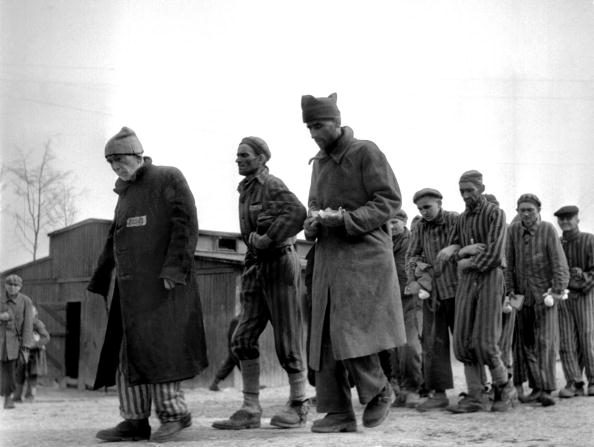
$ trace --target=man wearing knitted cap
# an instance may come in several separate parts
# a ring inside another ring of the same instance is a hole
[[[14,273],[4,278],[5,292],[0,300],[0,396],[4,396],[4,409],[14,409],[13,395],[17,399],[16,390],[15,374],[18,362],[27,363],[30,348],[34,346],[33,331],[33,305],[31,299],[20,292],[23,284],[22,278]]]
[[[194,255],[198,234],[197,212],[193,196],[182,173],[176,168],[153,165],[150,157],[143,157],[143,149],[136,135],[131,129],[125,127],[105,145],[105,159],[118,177],[114,191],[118,196],[113,223],[95,272],[87,289],[106,298],[113,289],[105,340],[100,357],[94,389],[117,385],[122,422],[115,427],[99,431],[96,436],[103,441],[125,441],[150,439],[155,442],[169,441],[181,430],[191,425],[191,417],[181,389],[181,381],[192,378],[207,366],[205,339],[200,300],[195,276]],[[149,423],[152,400],[161,425],[152,435]],[[112,273],[115,269],[115,284],[112,290]]]
[[[566,382],[566,387],[559,391],[559,398],[569,398],[587,393],[584,389],[583,375],[584,369],[588,383],[587,396],[594,396],[594,235],[579,230],[579,208],[573,205],[569,205],[561,208],[554,213],[557,218],[558,224],[562,231],[561,241],[568,263],[570,274],[568,299],[559,302],[560,349],[559,350]]]
[[[516,400],[514,387],[510,379],[498,345],[500,340],[502,323],[502,298],[504,290],[504,250],[506,231],[505,213],[496,205],[487,201],[483,194],[485,188],[481,173],[475,170],[464,172],[459,181],[459,190],[466,207],[453,230],[449,241],[451,245],[443,249],[438,256],[438,261],[445,262],[452,258],[456,258],[459,277],[456,293],[456,303],[453,340],[455,357],[463,363],[468,392],[455,406],[448,408],[454,413],[476,412],[485,409],[482,374],[484,364],[489,367],[494,385],[494,400],[491,411],[508,411]]]
[[[236,161],[240,175],[245,177],[239,184],[239,212],[241,235],[248,248],[241,280],[241,310],[238,326],[233,336],[232,347],[234,354],[238,357],[243,381],[243,406],[228,419],[213,422],[213,427],[220,429],[247,429],[260,427],[262,411],[259,400],[259,383],[260,369],[258,340],[270,320],[274,333],[276,352],[281,365],[288,375],[290,390],[289,400],[283,409],[271,418],[271,424],[281,428],[297,428],[305,426],[308,409],[305,387],[306,381],[306,366],[302,344],[303,332],[299,290],[301,269],[299,259],[295,249],[295,236],[301,230],[306,214],[305,207],[280,179],[270,174],[266,164],[272,155],[265,141],[257,137],[246,137],[239,143]]]
[[[401,204],[400,190],[393,172],[385,156],[373,142],[355,139],[350,127],[341,127],[341,118],[336,102],[336,93],[326,98],[303,96],[301,101],[303,120],[320,150],[314,158],[309,198],[310,217],[305,220],[305,237],[316,242],[313,283],[310,349],[310,365],[316,372],[315,382],[318,412],[327,413],[324,418],[314,421],[311,431],[326,432],[356,431],[357,424],[351,401],[349,378],[357,388],[360,402],[366,405],[363,415],[363,426],[375,427],[384,421],[389,411],[392,397],[391,386],[381,368],[378,353],[405,344],[405,335],[399,286],[392,253],[389,220],[395,216]]]
[[[450,333],[454,328],[455,295],[457,280],[454,262],[438,263],[437,258],[438,252],[448,244],[448,239],[458,220],[458,213],[442,209],[442,195],[437,189],[425,188],[414,193],[413,201],[421,214],[422,218],[413,231],[407,255],[407,289],[417,298],[422,287],[417,280],[417,264],[422,262],[430,265],[429,272],[432,278],[431,296],[423,301],[423,332],[422,336],[425,386],[432,394],[416,408],[421,411],[444,409],[449,403],[445,390],[453,388],[453,377],[450,356]]]
[[[516,317],[517,335],[514,348],[514,383],[518,389],[521,402],[539,402],[544,406],[555,405],[550,393],[556,389],[556,350],[558,342],[558,302],[562,297],[569,281],[569,271],[566,258],[554,225],[540,219],[541,202],[535,194],[522,194],[517,201],[517,211],[522,221],[509,225],[506,252],[507,265],[506,274],[506,291],[512,299],[516,294],[524,296],[523,304]],[[527,373],[529,384],[532,389],[530,396],[523,396],[524,366]]]

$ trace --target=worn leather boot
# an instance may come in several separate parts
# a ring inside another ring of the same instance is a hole
[[[159,443],[166,442],[173,439],[181,430],[185,428],[190,427],[192,423],[191,414],[187,413],[178,420],[176,421],[170,421],[162,423],[158,429],[154,432],[150,439],[153,442],[157,442]]]
[[[502,385],[494,385],[494,401],[490,411],[503,412],[507,411],[517,405],[518,399],[516,390],[510,380],[506,384]]]
[[[96,437],[104,441],[113,442],[125,442],[145,440],[149,440],[151,432],[151,428],[148,421],[148,418],[144,419],[134,420],[127,419],[121,422],[113,428],[101,430],[97,432]]]
[[[244,407],[232,414],[229,419],[214,421],[212,427],[217,429],[228,430],[236,430],[260,428],[261,424],[261,416],[262,412],[261,408],[254,408]]]
[[[306,423],[309,410],[309,406],[308,399],[304,401],[289,401],[281,411],[273,416],[270,423],[272,425],[281,428],[297,428],[304,427]]]
[[[350,411],[334,413],[329,413],[322,418],[314,421],[310,430],[315,433],[327,433],[350,432],[357,432],[357,424],[355,415],[352,409]]]
[[[392,391],[390,383],[386,383],[386,384],[382,391],[371,400],[366,406],[364,410],[362,419],[363,421],[363,425],[368,428],[372,428],[378,426],[385,420],[389,413],[392,400]]]

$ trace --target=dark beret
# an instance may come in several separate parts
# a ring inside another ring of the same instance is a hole
[[[576,215],[579,213],[579,209],[577,206],[573,205],[566,205],[568,206],[564,206],[557,210],[554,214],[554,216],[560,217],[561,216],[571,216]]]
[[[240,144],[245,144],[249,146],[254,150],[256,155],[263,154],[266,158],[267,162],[271,157],[271,153],[267,144],[264,140],[258,137],[254,136],[248,136],[241,140]]]
[[[532,203],[538,207],[539,209],[541,206],[541,202],[539,198],[535,195],[530,193],[525,193],[527,194],[522,194],[519,198],[517,202],[518,207],[519,207],[520,203],[524,203],[527,202]]]
[[[420,198],[428,196],[433,197],[438,199],[442,199],[443,197],[441,193],[436,189],[430,188],[425,188],[416,192],[413,197],[413,203],[416,203]]]

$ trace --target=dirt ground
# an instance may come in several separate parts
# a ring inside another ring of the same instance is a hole
[[[385,423],[374,429],[363,428],[360,424],[362,407],[355,398],[354,403],[359,422],[359,432],[333,435],[315,434],[310,431],[311,421],[318,417],[313,409],[306,428],[291,430],[278,429],[269,425],[270,418],[284,403],[288,395],[288,387],[270,387],[262,390],[261,397],[264,414],[262,428],[242,431],[219,431],[210,427],[214,420],[227,417],[237,408],[241,399],[241,392],[233,387],[214,393],[205,389],[186,390],[186,397],[193,416],[193,425],[179,434],[177,439],[167,444],[173,446],[259,447],[264,446],[304,447],[339,446],[413,446],[417,447],[470,446],[594,446],[594,397],[583,397],[556,401],[556,406],[548,407],[522,405],[505,414],[485,412],[463,415],[454,415],[447,412],[420,413],[409,409],[393,409]],[[37,402],[19,404],[15,410],[0,410],[0,445],[13,447],[32,446],[65,447],[94,446],[100,443],[94,437],[98,430],[112,426],[119,422],[117,395],[112,390],[108,393],[41,387]],[[456,402],[458,392],[463,390],[462,368],[455,364],[455,389],[449,393],[451,402]],[[124,446],[153,444],[140,442],[117,444]],[[159,425],[158,420],[152,416],[150,423],[155,428]],[[558,367],[558,384],[562,386],[562,373]]]

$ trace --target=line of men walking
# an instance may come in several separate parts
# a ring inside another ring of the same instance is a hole
[[[430,187],[417,192],[413,199],[422,217],[409,236],[402,223],[400,188],[386,156],[372,141],[355,139],[352,129],[342,125],[336,94],[325,97],[302,96],[302,118],[320,151],[314,156],[307,210],[280,179],[270,174],[266,165],[272,154],[265,141],[252,135],[241,140],[237,150],[238,171],[244,178],[238,186],[241,236],[248,247],[241,279],[241,310],[231,339],[232,353],[238,359],[243,381],[243,401],[237,411],[212,426],[224,430],[252,429],[261,426],[259,338],[268,322],[272,324],[278,361],[287,374],[290,390],[286,406],[271,418],[271,424],[281,428],[305,427],[310,407],[305,392],[309,364],[316,390],[317,411],[325,415],[312,423],[313,433],[356,432],[358,424],[350,396],[354,386],[364,410],[361,423],[368,428],[379,426],[387,417],[393,400],[393,379],[400,376],[398,403],[425,411],[448,407],[447,390],[453,388],[449,341],[452,332],[454,353],[463,362],[468,392],[451,410],[457,414],[484,409],[485,365],[494,383],[493,410],[506,411],[515,403],[517,390],[528,379],[534,398],[547,405],[555,378],[542,370],[551,365],[558,307],[564,306],[567,338],[561,355],[567,365],[568,392],[579,393],[582,368],[586,368],[590,385],[594,384],[591,363],[582,326],[592,323],[574,324],[582,308],[566,304],[585,295],[592,300],[592,249],[581,248],[584,240],[571,218],[564,218],[564,244],[571,256],[570,300],[560,302],[570,277],[561,244],[530,205],[538,201],[532,194],[517,204],[522,221],[507,228],[504,211],[485,197],[482,174],[477,171],[464,172],[458,185],[467,209],[460,215],[442,210],[440,192]],[[96,434],[104,441],[169,440],[192,423],[179,382],[198,374],[207,364],[205,340],[193,260],[198,228],[194,198],[180,170],[153,165],[133,131],[124,127],[105,147],[105,158],[118,176],[115,191],[119,195],[113,226],[88,290],[113,298],[96,387],[118,384],[122,423]],[[305,330],[299,293],[301,272],[294,239],[303,228],[306,238],[316,243],[312,263],[307,356],[303,344]],[[515,311],[519,322],[514,333],[510,315],[502,336],[505,296],[516,304],[524,296],[523,308]],[[162,425],[152,434],[148,419],[152,400]],[[512,378],[509,334],[516,334]],[[544,292],[553,296],[553,306],[544,303]],[[422,385],[429,397],[421,403],[419,393]],[[421,317],[418,300],[424,297]],[[417,340],[422,333],[422,350]]]

